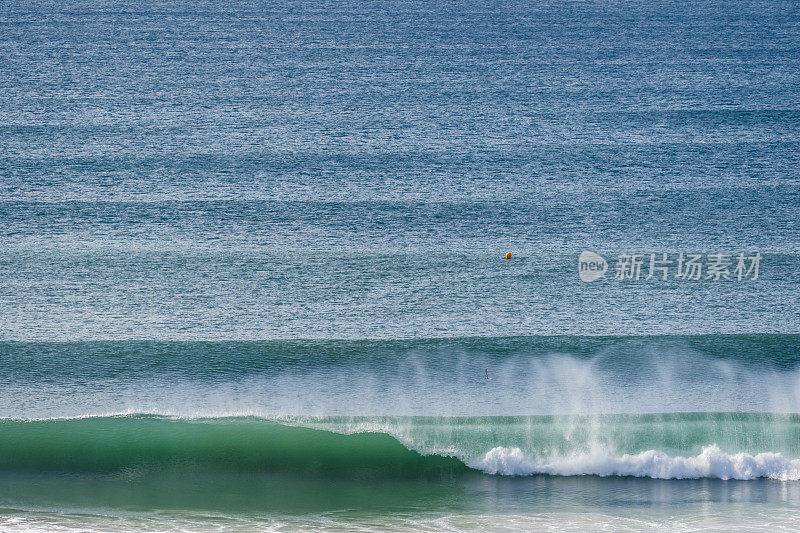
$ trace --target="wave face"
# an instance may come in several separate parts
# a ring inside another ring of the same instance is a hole
[[[80,473],[105,473],[161,471],[201,471],[288,472],[337,476],[416,477],[431,473],[465,470],[464,464],[450,457],[426,456],[407,448],[386,434],[343,435],[325,431],[280,425],[270,421],[251,419],[210,419],[189,421],[152,416],[110,417],[32,421],[4,420],[0,425],[0,468],[5,470]]]
[[[142,415],[40,420],[1,420],[0,425],[0,471],[5,472],[144,475],[169,473],[186,474],[201,472],[284,473],[350,479],[435,479],[459,477],[480,473],[505,476],[556,475],[632,476],[665,479],[800,479],[800,437],[800,417],[794,415],[678,414],[664,415],[593,417],[484,417],[480,418],[390,417],[291,418],[278,421],[254,418],[182,419]]]

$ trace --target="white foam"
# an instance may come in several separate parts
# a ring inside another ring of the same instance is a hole
[[[581,454],[561,457],[557,456],[539,459],[529,458],[518,448],[495,447],[472,466],[490,474],[519,475],[545,474],[568,476],[582,475],[647,477],[661,479],[687,479],[710,478],[746,480],[760,478],[769,478],[788,481],[800,479],[800,459],[789,459],[779,453],[767,452],[752,454],[743,452],[732,454],[726,453],[716,445],[704,446],[698,455],[689,457],[673,456],[652,449],[636,454],[615,455],[601,452]]]

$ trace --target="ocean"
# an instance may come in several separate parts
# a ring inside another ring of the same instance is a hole
[[[800,520],[800,12],[793,2],[732,0],[467,2],[369,1],[6,1],[0,7],[0,531],[587,531],[797,530]]]

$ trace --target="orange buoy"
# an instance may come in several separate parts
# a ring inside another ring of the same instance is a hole
[[[506,260],[507,259],[510,259],[512,255],[511,252],[507,252],[505,255]]]

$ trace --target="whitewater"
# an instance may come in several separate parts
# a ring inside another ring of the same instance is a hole
[[[715,444],[703,448],[702,453],[692,457],[672,457],[662,452],[650,450],[636,454],[627,454],[616,456],[600,453],[570,457],[557,457],[539,461],[529,459],[517,448],[496,447],[489,451],[481,461],[475,464],[480,469],[493,474],[516,475],[549,474],[554,475],[581,475],[649,477],[659,479],[695,479],[700,478],[739,479],[744,480],[765,477],[786,481],[800,479],[800,459],[787,459],[779,453],[763,452],[754,455],[742,452],[734,454],[725,453]]]

